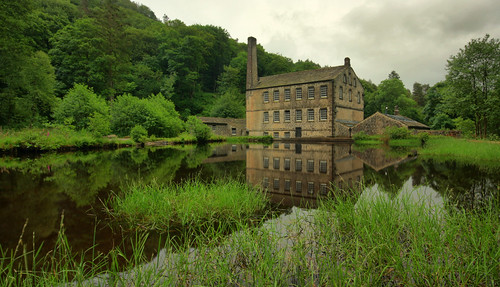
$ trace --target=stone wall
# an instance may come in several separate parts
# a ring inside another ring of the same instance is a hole
[[[352,135],[353,135],[362,131],[369,135],[383,134],[387,127],[407,127],[401,123],[397,121],[387,117],[380,113],[376,113],[369,117],[352,128]]]
[[[211,128],[213,133],[220,136],[246,136],[246,119],[219,118],[211,117],[200,117],[203,123],[207,125]]]

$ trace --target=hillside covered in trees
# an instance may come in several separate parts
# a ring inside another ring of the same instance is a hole
[[[165,16],[161,20],[147,7],[128,0],[8,0],[0,2],[0,61],[2,65],[0,72],[0,128],[40,127],[58,124],[80,129],[94,129],[99,134],[114,133],[126,136],[132,127],[140,123],[152,134],[159,136],[176,136],[183,128],[183,121],[191,115],[241,118],[245,115],[246,44],[232,38],[224,28],[207,25],[186,25],[180,20],[172,20]],[[500,134],[500,111],[491,107],[499,107],[498,40],[486,38],[476,40],[490,48],[494,60],[488,62],[490,75],[479,85],[469,88],[459,65],[465,62],[459,59],[473,57],[474,52],[450,58],[448,79],[431,87],[425,84],[415,83],[412,92],[407,89],[394,71],[378,85],[362,80],[365,91],[365,117],[388,107],[390,113],[397,104],[402,114],[428,124],[436,129],[457,128],[466,129],[477,135]],[[288,72],[319,68],[319,65],[308,60],[295,62],[281,55],[267,52],[258,45],[259,75],[264,76]]]

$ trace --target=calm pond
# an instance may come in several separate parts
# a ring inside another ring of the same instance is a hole
[[[218,145],[201,147],[183,146],[90,152],[52,153],[26,157],[0,157],[0,245],[3,250],[16,248],[26,222],[22,242],[28,246],[42,246],[42,254],[53,248],[60,228],[61,218],[64,214],[64,227],[70,244],[75,252],[86,250],[95,244],[99,251],[106,252],[119,245],[128,237],[118,226],[109,225],[109,220],[103,210],[103,204],[122,188],[140,180],[146,183],[154,180],[159,183],[178,182],[191,177],[206,179],[225,177],[230,177],[265,188],[273,203],[285,208],[296,206],[314,207],[318,197],[326,197],[332,184],[337,189],[353,188],[362,181],[366,188],[393,197],[399,196],[406,189],[417,186],[437,204],[442,204],[444,200],[449,200],[470,210],[491,197],[499,196],[500,174],[498,170],[484,170],[472,165],[461,165],[451,161],[440,161],[407,156],[407,152],[386,151],[382,149],[370,149],[359,150],[349,145],[275,143],[269,146],[255,144],[249,145]],[[153,242],[157,235],[151,236],[150,254],[155,253],[158,244]]]

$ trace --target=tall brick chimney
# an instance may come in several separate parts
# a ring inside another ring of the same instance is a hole
[[[252,37],[248,37],[248,46],[247,67],[246,89],[249,89],[256,85],[258,80],[257,59],[257,49],[256,38]]]

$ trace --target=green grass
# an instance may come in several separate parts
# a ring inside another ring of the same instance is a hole
[[[221,234],[221,229],[213,226],[196,235],[194,239],[179,244],[169,237],[156,258],[148,259],[145,254],[146,234],[139,232],[131,239],[132,257],[126,257],[123,251],[117,248],[106,255],[96,254],[91,262],[82,262],[78,256],[73,255],[65,238],[63,224],[53,252],[42,258],[34,252],[26,252],[26,246],[20,245],[18,252],[1,250],[0,268],[4,286],[52,286],[71,281],[78,286],[100,285],[115,286],[296,286],[498,286],[500,279],[498,271],[500,267],[500,210],[497,203],[492,202],[483,209],[469,212],[451,207],[429,209],[428,202],[415,200],[401,195],[393,200],[383,196],[361,196],[355,199],[346,196],[324,201],[317,210],[293,209],[290,214],[284,214],[257,227],[241,222],[233,227],[233,235]],[[37,268],[31,267],[31,259],[38,263]],[[127,269],[127,273],[120,273],[123,267]],[[196,207],[191,206],[191,212],[196,212]]]
[[[242,183],[235,180],[227,179],[206,183],[199,180],[191,180],[178,184],[163,185],[153,184],[148,185],[136,184],[125,189],[119,195],[112,198],[107,205],[109,206],[108,212],[115,218],[120,221],[126,222],[129,227],[135,228],[168,230],[172,227],[178,226],[198,227],[204,225],[208,222],[219,223],[223,221],[239,222],[247,220],[253,215],[264,211],[267,206],[268,201],[265,194]]]
[[[270,136],[237,136],[233,137],[227,137],[224,139],[228,142],[233,143],[269,143],[269,144],[273,142],[273,138]]]
[[[493,163],[500,163],[500,142],[484,141],[479,141],[464,139],[459,139],[447,137],[431,137],[427,144],[425,145],[424,149],[420,150],[420,153],[425,156],[446,158],[467,161],[473,163],[484,164]]]
[[[48,128],[44,129],[38,128],[31,128],[18,131],[9,130],[0,132],[0,150],[48,151],[63,150],[74,148],[82,149],[87,148],[108,147],[129,146],[133,144],[133,140],[127,140],[111,139],[100,137],[96,137],[86,131],[76,131],[64,128]]]

